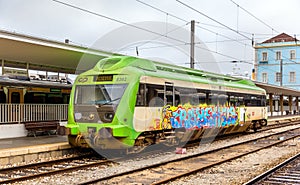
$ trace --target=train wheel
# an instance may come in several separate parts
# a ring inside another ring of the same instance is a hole
[[[252,128],[254,132],[258,132],[257,131],[259,125],[257,124],[260,124],[256,121],[253,121],[252,124]]]
[[[68,141],[71,146],[76,147],[79,145],[76,145],[76,136],[72,135],[68,135]]]
[[[139,136],[136,140],[135,142],[135,146],[131,148],[127,149],[127,152],[128,154],[133,153],[138,153],[142,151],[149,146],[153,144],[154,144],[154,140],[151,138],[143,136]]]
[[[267,121],[268,120],[264,119],[260,121],[260,125],[263,126],[267,126]]]

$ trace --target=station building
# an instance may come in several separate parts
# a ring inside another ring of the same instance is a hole
[[[255,77],[256,81],[272,85],[281,86],[297,90],[300,90],[300,45],[300,41],[294,37],[291,36],[284,33],[282,33],[261,43],[257,43],[254,48],[255,48]]]

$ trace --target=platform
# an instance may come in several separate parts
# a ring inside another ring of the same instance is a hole
[[[41,160],[53,157],[59,157],[64,155],[71,154],[73,151],[71,147],[67,141],[67,136],[52,135],[52,136],[25,137],[6,139],[0,139],[0,169],[4,166],[9,164],[13,164],[25,162],[29,162],[35,160]]]
[[[281,116],[269,116],[268,119],[268,125],[272,124],[281,123],[292,121],[295,121],[300,120],[300,115],[285,115]]]

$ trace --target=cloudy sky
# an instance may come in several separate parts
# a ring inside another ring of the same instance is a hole
[[[300,1],[296,0],[181,0],[93,0],[86,1],[74,0],[0,0],[0,29],[43,38],[64,42],[65,39],[69,39],[71,44],[79,45],[96,48],[103,50],[136,56],[138,51],[139,57],[152,58],[189,67],[190,20],[195,20],[196,47],[195,52],[196,68],[215,72],[230,73],[235,65],[240,68],[239,72],[251,72],[254,55],[254,51],[252,47],[252,38],[258,43],[284,32],[290,35],[300,37],[300,25],[297,17],[300,6]],[[231,61],[242,61],[236,64]]]

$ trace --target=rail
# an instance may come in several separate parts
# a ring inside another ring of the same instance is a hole
[[[68,112],[68,104],[0,104],[0,124],[3,123],[21,123],[25,122],[44,121],[51,121],[55,120],[59,121],[63,121],[67,120]]]

